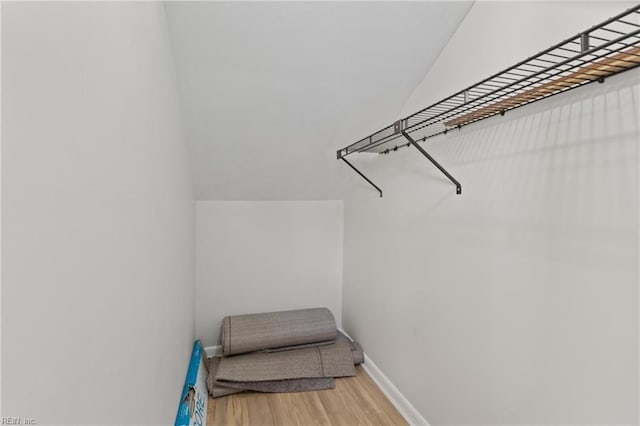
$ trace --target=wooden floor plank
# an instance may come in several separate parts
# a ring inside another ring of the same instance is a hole
[[[301,400],[301,393],[283,393],[279,395],[283,403],[279,408],[284,411],[288,417],[290,421],[284,424],[299,425],[315,425],[315,419]]]
[[[406,424],[404,419],[369,376],[365,373],[357,376],[358,382],[357,388],[355,389],[357,398],[367,402],[367,406],[371,413],[381,420],[382,424]]]
[[[350,404],[358,404],[359,410],[364,412],[366,418],[369,419],[369,423],[373,425],[384,425],[391,424],[391,421],[387,415],[379,407],[365,390],[361,382],[354,378],[354,380],[344,380],[345,388],[345,399],[348,399]]]
[[[209,397],[209,399],[207,403],[207,425],[211,425],[215,423],[216,405],[215,403],[212,403],[213,398]]]
[[[321,391],[319,395],[326,413],[329,418],[332,425],[342,425],[346,426],[351,425],[362,424],[366,420],[358,417],[358,413],[353,411],[359,407],[352,407],[345,399],[343,393],[343,385],[342,383],[347,378],[336,379],[336,389]]]
[[[295,393],[265,393],[247,392],[214,399],[209,397],[207,420],[207,425],[252,426],[307,426],[312,425],[325,426],[384,425],[408,425],[404,419],[362,368],[358,366],[355,377],[336,379],[336,389]]]
[[[265,394],[269,398],[263,398],[268,400],[269,406],[271,411],[274,424],[279,425],[293,425],[295,424],[292,419],[289,415],[289,411],[286,404],[285,397],[281,394]],[[216,423],[216,425],[221,425],[221,423]]]
[[[281,424],[274,421],[271,408],[268,400],[264,398],[261,398],[261,394],[257,393],[245,393],[246,398],[247,407],[251,407],[248,412],[249,420],[249,424],[254,425],[273,426],[277,426]]]
[[[403,422],[404,419],[397,411],[393,405],[388,399],[380,390],[375,382],[371,378],[368,374],[363,374],[358,376],[359,381],[364,389],[374,400],[375,404],[381,407],[384,412],[390,415],[396,415],[396,418]]]
[[[330,419],[326,412],[325,408],[319,395],[319,391],[313,391],[311,392],[304,392],[300,394],[300,398],[304,402],[314,421],[316,425],[323,426],[331,426],[332,424]]]
[[[227,405],[227,418],[230,422],[227,424],[232,424],[242,426],[246,426],[250,425],[249,416],[251,411],[255,407],[247,405],[248,393],[244,393],[242,394],[237,394],[235,398],[230,398]]]

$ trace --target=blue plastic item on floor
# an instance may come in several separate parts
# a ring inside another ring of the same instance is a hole
[[[206,382],[207,374],[204,352],[201,342],[198,339],[194,344],[188,369],[175,422],[175,426],[205,426],[206,424],[208,395]]]

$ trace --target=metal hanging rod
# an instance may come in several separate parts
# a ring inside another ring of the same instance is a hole
[[[520,62],[388,126],[348,146],[337,151],[337,158],[347,161],[343,158],[353,153],[366,152],[385,154],[413,145],[456,185],[456,193],[461,194],[461,185],[416,142],[440,135],[498,114],[503,115],[508,111],[593,82],[603,83],[607,77],[640,66],[640,4]],[[382,191],[352,165],[346,162],[356,171],[382,194]],[[398,138],[405,138],[409,143],[397,143]],[[408,136],[417,132],[415,137]]]

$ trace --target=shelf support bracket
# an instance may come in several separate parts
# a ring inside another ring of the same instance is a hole
[[[443,173],[451,182],[455,184],[456,188],[456,194],[461,194],[462,190],[461,184],[449,173],[432,157],[407,133],[403,130],[401,133],[408,141],[412,145],[422,154]]]
[[[382,190],[369,179],[354,166],[343,157],[341,157],[341,161],[342,160],[357,173],[364,179],[379,192],[381,198],[383,194]]]
[[[583,53],[587,52],[590,48],[590,40],[588,31],[583,33],[581,33],[580,38],[580,49],[581,53]]]

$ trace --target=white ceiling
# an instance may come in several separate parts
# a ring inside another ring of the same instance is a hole
[[[471,2],[359,2],[271,3],[171,2],[166,4],[171,40],[181,94],[183,119],[191,157],[196,199],[238,200],[341,199],[349,169],[335,158],[335,151],[396,120],[402,106],[422,79],[471,6]]]

